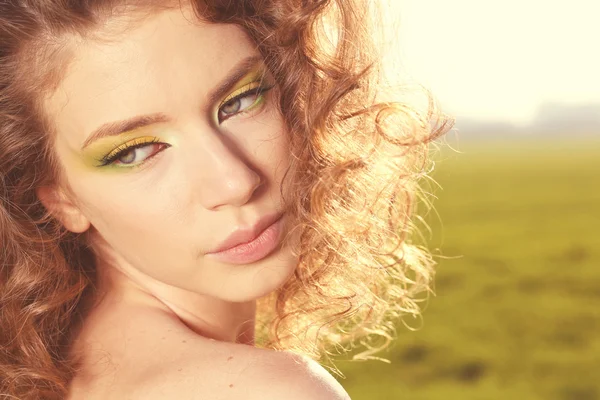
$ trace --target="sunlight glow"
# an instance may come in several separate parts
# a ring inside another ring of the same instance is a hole
[[[399,20],[398,36],[403,69],[412,79],[429,87],[440,101],[443,108],[453,114],[472,118],[505,120],[515,123],[526,123],[533,117],[538,107],[545,102],[583,103],[588,102],[600,102],[600,57],[598,53],[600,1],[594,0],[547,1],[541,0],[512,0],[492,1],[470,0],[389,0]]]

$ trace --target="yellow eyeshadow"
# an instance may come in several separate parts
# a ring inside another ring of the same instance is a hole
[[[266,70],[265,66],[259,62],[253,71],[251,71],[234,86],[233,92],[228,95],[220,102],[219,107],[245,91],[252,89],[261,85],[265,80],[266,74]]]
[[[219,107],[220,107],[240,94],[260,86],[260,82],[258,81],[255,81],[248,83],[241,87],[237,89],[226,97],[221,103]]]
[[[165,131],[154,126],[152,127],[145,127],[122,133],[123,134],[117,136],[104,138],[92,143],[89,147],[85,149],[82,155],[82,159],[84,164],[89,167],[101,167],[102,161],[110,158],[123,150],[136,145],[147,143],[161,142],[168,143],[172,145],[176,142],[176,138],[173,134],[167,135],[161,134]]]
[[[147,143],[153,143],[157,141],[156,137],[149,136],[141,137],[133,139],[120,145],[110,152],[103,157],[109,159],[116,155],[120,152],[134,146]]]

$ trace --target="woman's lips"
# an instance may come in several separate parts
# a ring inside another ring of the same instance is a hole
[[[223,250],[207,253],[206,256],[223,262],[235,264],[245,264],[255,262],[267,256],[278,246],[281,236],[283,221],[282,214],[278,214],[273,222],[257,235],[252,235],[252,231],[238,231],[233,234],[220,246]],[[247,242],[228,247],[228,243],[238,241],[238,243],[248,236],[255,238]],[[268,223],[270,220],[265,219]],[[260,222],[256,226],[260,226]]]

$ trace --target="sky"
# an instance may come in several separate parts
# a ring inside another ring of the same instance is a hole
[[[398,23],[392,25],[397,32],[401,64],[408,79],[423,84],[433,92],[444,110],[456,116],[487,120],[499,120],[525,125],[534,118],[538,106],[544,102],[575,103],[600,102],[600,0],[388,0]]]

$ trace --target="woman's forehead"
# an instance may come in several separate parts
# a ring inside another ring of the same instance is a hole
[[[184,112],[198,109],[200,99],[239,61],[256,53],[255,46],[241,28],[233,25],[213,24],[192,20],[179,10],[169,10],[161,13],[130,30],[120,38],[106,42],[84,41],[75,47],[71,64],[57,90],[46,101],[46,111],[59,132],[67,133],[69,143],[73,146],[85,140],[85,136],[95,127],[109,121],[126,119],[132,116],[155,113]]]

